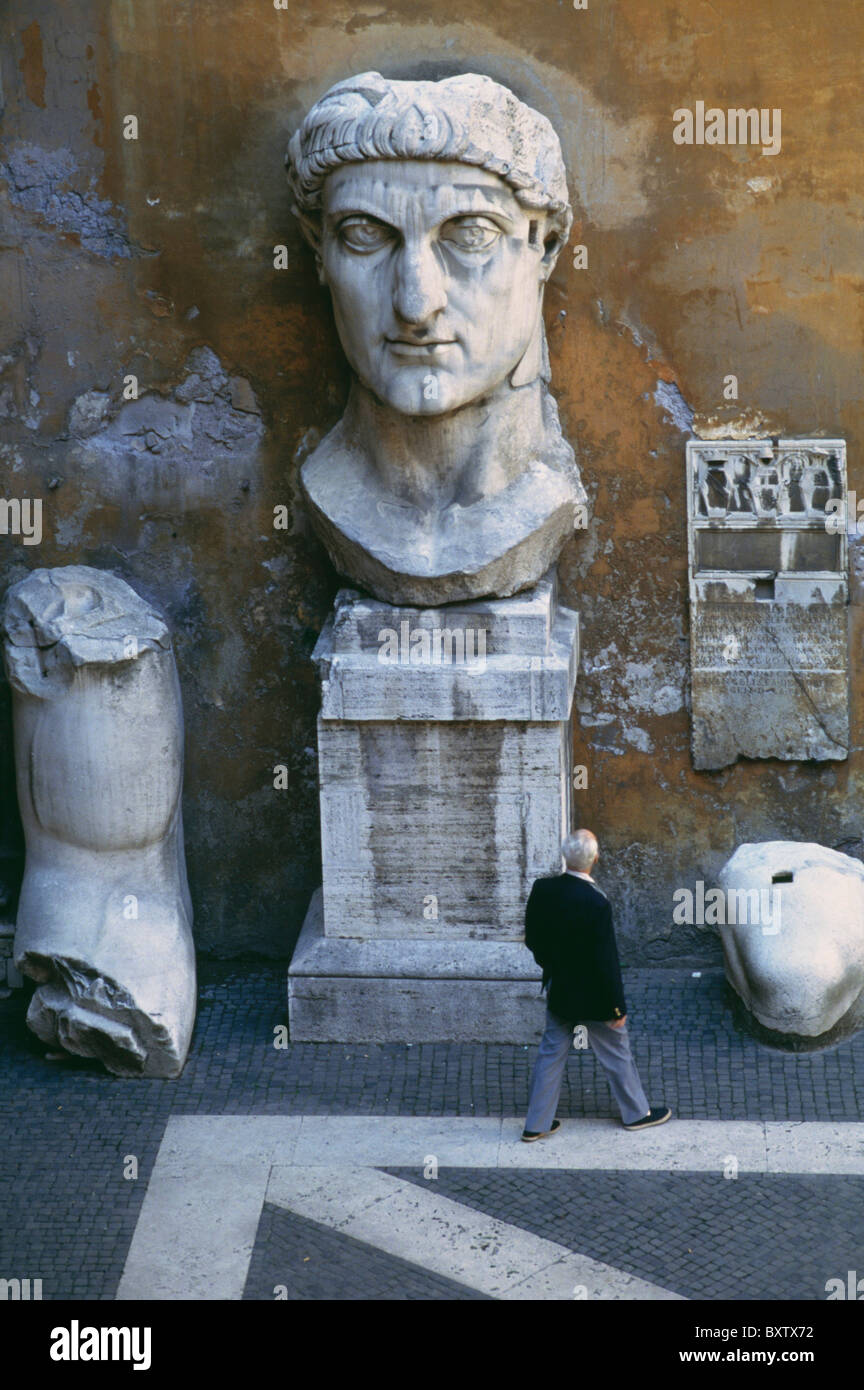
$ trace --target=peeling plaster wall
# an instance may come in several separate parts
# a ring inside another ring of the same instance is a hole
[[[288,135],[310,102],[337,78],[372,67],[400,77],[477,69],[506,83],[548,115],[562,135],[577,212],[572,242],[588,246],[587,271],[563,253],[546,299],[554,389],[593,504],[591,529],[574,537],[561,562],[563,598],[583,615],[584,649],[574,759],[588,768],[588,788],[576,792],[579,817],[601,836],[603,879],[617,906],[625,959],[633,963],[720,959],[713,933],[671,926],[671,890],[710,877],[741,840],[799,838],[861,848],[860,546],[851,545],[852,754],[845,764],[742,763],[716,774],[690,767],[684,442],[688,434],[830,435],[848,439],[850,488],[864,492],[860,475],[864,98],[860,76],[864,12],[857,0],[625,0],[591,0],[587,12],[555,0],[372,5],[300,0],[277,12],[270,1],[7,0],[0,22],[0,494],[43,498],[43,543],[0,537],[3,588],[36,566],[81,563],[112,568],[163,609],[174,632],[187,717],[186,835],[198,946],[215,952],[289,954],[319,874],[315,750],[316,680],[309,656],[338,584],[297,503],[297,454],[340,416],[347,378],[326,303],[290,212],[281,162]],[[782,108],[783,151],[767,159],[754,147],[675,146],[671,113],[700,99],[710,105]],[[0,879],[12,898],[22,849],[12,793],[7,691],[0,689]],[[723,376],[738,375],[740,401],[723,401]],[[289,791],[273,790],[274,764],[288,765]],[[273,246],[287,244],[289,269],[273,270]],[[289,507],[289,528],[273,530],[273,506]],[[123,118],[138,116],[139,140],[123,140]],[[123,401],[127,375],[139,378],[141,399]]]

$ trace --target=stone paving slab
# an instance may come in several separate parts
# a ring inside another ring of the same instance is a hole
[[[768,1171],[794,1173],[802,1171],[859,1174],[864,1171],[864,1125],[828,1123],[805,1123],[797,1122],[766,1124]]]
[[[766,1167],[766,1143],[765,1124],[757,1121],[682,1120],[675,1118],[666,1124],[640,1133],[627,1132],[616,1120],[571,1119],[562,1121],[562,1135],[529,1145],[519,1142],[521,1121],[504,1122],[498,1167],[550,1169],[563,1168],[631,1170],[636,1171],[659,1169],[672,1172],[705,1171],[720,1172],[729,1152],[736,1154],[740,1167],[753,1171],[764,1171]],[[809,1172],[806,1146],[801,1149],[800,1160]],[[860,1126],[860,1139],[864,1148],[864,1128]]]
[[[296,1164],[318,1165],[330,1162],[373,1166],[377,1164],[399,1162],[422,1164],[425,1154],[433,1153],[443,1162],[456,1166],[495,1165],[500,1147],[502,1120],[493,1118],[453,1117],[443,1121],[438,1117],[392,1117],[384,1115],[354,1117],[304,1116],[292,1160]],[[393,1159],[390,1155],[398,1152],[402,1159]]]
[[[732,1157],[738,1172],[864,1174],[864,1123],[849,1123],[674,1120],[642,1133],[627,1132],[617,1120],[565,1119],[558,1135],[532,1144],[521,1143],[522,1118],[349,1116],[239,1117],[214,1115],[170,1117],[159,1151],[159,1177],[178,1176],[201,1182],[214,1165],[238,1166],[244,1161],[300,1166],[312,1172],[335,1165],[344,1169],[404,1164],[423,1168],[429,1159],[448,1167],[559,1169],[722,1173]]]
[[[147,1299],[235,1300],[241,1299],[271,1170],[267,1158],[246,1156],[236,1163],[212,1161],[201,1174],[185,1177],[163,1175],[157,1167],[150,1180],[116,1297],[120,1301]]]
[[[169,1117],[159,1149],[159,1170],[162,1175],[180,1177],[205,1174],[214,1164],[238,1166],[251,1159],[271,1165],[278,1161],[289,1163],[294,1162],[294,1156],[303,1121],[303,1116],[255,1116],[251,1126],[247,1116],[192,1116],[181,1115]]]

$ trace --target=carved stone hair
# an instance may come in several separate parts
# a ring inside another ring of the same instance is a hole
[[[342,164],[371,160],[406,159],[450,160],[476,166],[498,175],[512,190],[523,207],[546,211],[563,245],[569,233],[572,216],[561,149],[556,133],[547,118],[522,102],[507,88],[485,76],[465,74],[436,81],[402,81],[387,79],[377,72],[368,72],[337,83],[312,107],[290,141],[285,161],[296,213],[312,243],[318,244],[323,183],[327,175]]]

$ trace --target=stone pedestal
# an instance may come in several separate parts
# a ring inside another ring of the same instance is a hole
[[[560,868],[560,841],[570,828],[571,712],[578,657],[578,615],[558,605],[554,572],[516,598],[453,604],[437,609],[397,607],[342,590],[314,653],[322,679],[322,707],[318,723],[323,889],[313,900],[288,973],[291,1038],[300,1041],[534,1040],[542,1021],[538,971],[522,942],[525,903],[533,878]]]

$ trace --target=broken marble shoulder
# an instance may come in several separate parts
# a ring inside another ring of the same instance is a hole
[[[173,1077],[183,1069],[195,1016],[196,986],[191,907],[184,860],[182,827],[183,721],[179,684],[169,631],[160,614],[116,575],[84,566],[37,570],[7,592],[2,614],[3,658],[12,690],[17,788],[26,844],[26,863],[16,923],[15,963],[38,984],[28,1009],[27,1023],[43,1042],[82,1056],[99,1058],[111,1072],[123,1076]]]

